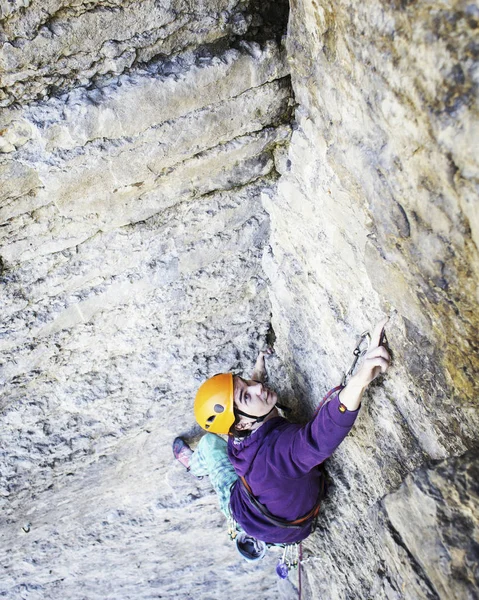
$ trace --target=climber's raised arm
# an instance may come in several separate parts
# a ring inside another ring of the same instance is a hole
[[[278,470],[286,476],[294,478],[306,473],[329,457],[343,441],[351,429],[356,419],[362,396],[369,383],[388,368],[390,359],[387,349],[381,345],[382,335],[388,319],[383,319],[375,327],[372,334],[370,347],[358,372],[354,375],[343,389],[333,391],[328,402],[319,410],[311,421],[295,430],[291,427],[278,434],[277,441],[282,446],[281,459],[277,465]]]
[[[345,387],[339,394],[340,402],[346,407],[348,411],[354,411],[359,408],[363,394],[370,383],[381,373],[385,373],[390,364],[390,356],[387,350],[381,343],[385,326],[389,319],[385,318],[376,324],[371,337],[371,343],[360,368],[357,373],[353,375]]]

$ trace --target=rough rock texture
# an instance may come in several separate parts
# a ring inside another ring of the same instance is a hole
[[[304,543],[303,599],[477,599],[478,318],[477,293],[479,219],[477,210],[477,43],[474,37],[479,10],[467,2],[435,3],[304,0],[292,2],[285,50],[287,7],[283,2],[182,2],[1,0],[0,217],[1,337],[1,596],[11,600],[169,598],[296,598],[297,575],[279,585],[274,574],[275,552],[253,568],[236,556],[207,480],[195,480],[171,459],[171,441],[176,435],[199,436],[190,407],[199,381],[224,369],[248,371],[266,338],[276,337],[276,356],[270,360],[271,380],[301,419],[308,416],[329,386],[337,384],[350,362],[356,336],[384,313],[393,315],[387,331],[394,361],[390,374],[371,389],[353,432],[329,463],[331,484],[317,532]]]
[[[256,6],[253,1],[222,0],[199,3],[183,0],[161,2],[153,0],[102,0],[98,1],[82,0],[2,0],[0,4],[1,15],[1,102],[3,106],[56,95],[58,91],[85,85],[96,87],[111,78],[161,57],[168,64],[168,58],[186,49],[219,42],[231,43],[236,39],[269,38],[275,33],[281,32],[286,12],[285,2],[264,2]]]
[[[430,597],[475,598],[479,584],[478,562],[479,552],[479,535],[476,518],[479,510],[479,453],[477,449],[460,456],[443,461],[433,467],[423,468],[408,477],[398,491],[386,497],[383,504],[389,523],[389,530],[384,530],[393,538],[395,543],[386,542],[388,548],[403,556],[395,556],[390,562],[402,567],[397,568],[397,579],[403,581],[403,587],[409,586],[409,582],[405,580],[404,573],[409,571],[420,581]]]
[[[273,165],[271,147],[287,139],[287,130],[274,128],[288,115],[289,86],[277,47],[271,44],[262,52],[258,46],[245,43],[241,50],[229,50],[218,56],[192,54],[182,55],[172,62],[169,74],[142,72],[123,77],[121,81],[91,92],[81,89],[39,105],[7,113],[3,126],[7,157],[3,164],[3,175],[11,183],[3,192],[2,220],[7,223],[3,259],[8,264],[76,246],[100,231],[110,230],[146,219],[186,199],[240,186],[270,173]],[[35,229],[35,242],[23,233],[29,225]],[[16,178],[21,180],[20,195]]]
[[[425,553],[420,531],[413,528],[385,548],[381,542],[384,524],[373,517],[380,500],[398,488],[406,475],[428,460],[460,455],[478,445],[478,349],[477,274],[478,270],[477,151],[477,8],[467,3],[318,2],[305,0],[293,3],[288,34],[288,52],[296,101],[300,104],[287,160],[282,165],[278,197],[264,199],[272,220],[271,249],[264,257],[265,270],[270,277],[276,347],[289,372],[299,411],[309,413],[330,385],[337,385],[351,363],[355,337],[385,313],[392,317],[387,331],[394,363],[386,378],[370,391],[354,431],[330,462],[333,485],[330,502],[324,509],[320,531],[305,544],[312,560],[305,567],[311,597],[329,598],[477,598],[476,582],[467,575],[464,586],[448,576],[460,562],[457,550],[440,548],[443,532],[430,541],[438,544]],[[405,511],[391,519],[390,527],[407,529]],[[421,510],[421,496],[409,497],[411,515]],[[439,553],[444,576],[439,580],[434,562]]]
[[[270,326],[270,306],[261,264],[262,249],[269,235],[269,219],[261,203],[261,193],[276,194],[275,156],[290,138],[291,91],[284,49],[276,40],[287,23],[269,24],[263,12],[247,4],[163,5],[157,2],[79,3],[4,3],[3,83],[5,104],[16,101],[1,113],[1,205],[2,351],[1,444],[2,569],[0,596],[8,598],[220,598],[233,578],[233,589],[249,589],[268,599],[279,596],[273,567],[262,566],[261,581],[251,581],[250,570],[231,546],[208,481],[196,482],[172,459],[171,442],[178,433],[198,434],[190,404],[199,382],[221,370],[250,368]],[[243,40],[231,35],[232,28],[243,33]]]

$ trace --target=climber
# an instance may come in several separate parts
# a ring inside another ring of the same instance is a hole
[[[352,428],[357,416],[364,391],[380,373],[386,373],[391,358],[383,342],[387,318],[377,323],[373,331],[369,348],[357,372],[351,376],[346,385],[331,390],[328,399],[306,425],[292,424],[278,414],[276,393],[264,385],[265,371],[265,352],[260,352],[250,381],[229,373],[217,375],[207,380],[199,389],[195,399],[194,410],[197,421],[208,433],[203,436],[194,453],[183,439],[176,438],[173,445],[174,456],[197,477],[208,475],[217,494],[222,512],[252,539],[269,544],[292,544],[303,540],[310,534],[319,509],[323,483],[322,463],[334,452]],[[264,549],[252,547],[252,555],[264,553]],[[229,434],[228,442],[216,434]]]

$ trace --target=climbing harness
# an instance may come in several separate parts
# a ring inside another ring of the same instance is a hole
[[[308,524],[316,520],[320,507],[320,503],[324,494],[324,483],[325,479],[323,471],[321,474],[321,485],[316,503],[308,513],[297,519],[290,521],[277,517],[271,513],[269,511],[254,495],[249,485],[244,477],[240,477],[237,482],[242,486],[242,490],[248,498],[252,506],[253,506],[272,524],[280,528],[299,529],[303,529]]]
[[[350,369],[345,373],[341,381],[341,387],[344,387],[349,379],[353,374],[359,359],[362,358],[369,348],[371,337],[369,331],[364,331],[359,337],[358,342],[353,352],[354,358],[351,365]]]

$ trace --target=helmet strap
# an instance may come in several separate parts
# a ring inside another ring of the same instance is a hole
[[[252,419],[256,422],[260,423],[264,421],[269,414],[276,408],[276,405],[272,407],[272,408],[269,412],[264,415],[260,416],[256,416],[248,414],[236,408],[235,407],[234,412],[242,416]]]

